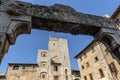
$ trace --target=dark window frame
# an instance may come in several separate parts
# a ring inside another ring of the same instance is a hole
[[[67,69],[65,69],[65,74],[67,74]]]
[[[102,69],[99,69],[100,77],[101,78],[105,77],[104,73]]]
[[[66,76],[66,80],[68,80],[68,76]]]
[[[56,65],[53,66],[54,70],[54,71],[58,71],[58,66]]]
[[[95,59],[95,63],[96,62],[99,60],[97,56],[93,59]]]
[[[13,68],[13,70],[19,70],[19,65],[14,65]]]
[[[42,73],[42,79],[45,79],[46,78],[44,73],[43,75]]]
[[[87,80],[87,76],[84,76],[84,80]]]
[[[84,65],[81,66],[83,71],[84,68],[85,69]]]
[[[22,67],[22,70],[26,70],[26,66],[24,64]]]
[[[54,76],[54,80],[59,80],[59,76]]]
[[[93,76],[91,72],[89,75],[90,79],[91,80],[93,80]]]
[[[89,62],[86,62],[86,67],[89,67],[90,66]]]

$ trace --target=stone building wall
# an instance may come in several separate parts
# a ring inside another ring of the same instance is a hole
[[[72,80],[71,70],[70,63],[68,47],[67,40],[65,39],[58,38],[54,38],[50,37],[49,39],[48,46],[48,50],[43,50],[39,49],[38,52],[37,60],[37,64],[24,64],[20,63],[22,64],[17,63],[9,64],[8,69],[6,75],[7,80]]]
[[[89,45],[80,53],[75,57],[78,59],[78,63],[80,68],[81,78],[81,80],[113,80],[113,78],[109,68],[108,64],[104,55],[103,56],[102,48],[99,44],[93,41],[90,45]]]
[[[37,62],[39,66],[37,70],[37,72],[39,79],[37,80],[43,80],[41,79],[47,80],[51,80],[49,79],[50,77],[50,57],[47,50],[38,50]]]
[[[107,51],[105,46],[101,43],[100,46],[102,47],[103,55],[104,55],[107,62],[107,64],[109,67],[111,74],[113,78],[113,80],[119,80],[120,78],[120,65],[117,60],[113,57],[111,56],[115,54],[114,53],[112,54]]]
[[[43,75],[47,76],[43,79],[46,80],[70,80],[72,79],[71,75],[71,71],[70,62],[68,48],[67,40],[66,39],[56,38],[50,37],[49,39],[48,46],[48,50],[39,50],[38,53],[38,57],[37,61],[40,67],[39,67],[38,71],[38,75],[41,73],[39,72],[44,73]],[[46,65],[47,69],[44,68],[43,70],[43,67],[41,71],[42,64],[40,63],[44,62],[45,63],[44,66]],[[45,58],[44,56],[43,58],[42,54],[46,54]]]
[[[4,73],[0,73],[0,80],[6,80],[6,74]]]
[[[118,7],[112,15],[111,18],[115,20],[118,28],[120,29],[120,4]]]
[[[38,80],[37,71],[37,66],[38,68],[37,64],[9,64],[8,69],[6,75],[6,80]]]

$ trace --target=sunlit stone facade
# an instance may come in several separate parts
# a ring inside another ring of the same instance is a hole
[[[37,68],[39,66],[36,64],[30,64],[16,63],[9,63],[8,68],[6,74],[6,80],[38,80],[37,72]]]
[[[99,42],[92,41],[86,48],[77,55],[74,57],[77,58],[80,70],[81,76],[81,80],[119,80],[120,78],[120,68],[119,59],[115,56],[114,55],[118,53],[112,53],[108,52],[107,48],[104,46],[105,45]],[[120,6],[118,6],[118,7],[115,11],[111,17],[110,17],[107,15],[106,15],[102,17],[110,18],[114,19],[119,30],[120,28]]]
[[[48,50],[39,50],[38,52],[38,56],[37,60],[39,67],[37,71],[38,71],[39,79],[40,80],[72,80],[71,70],[69,57],[68,46],[67,41],[68,40],[59,38],[54,38],[50,37],[49,39],[48,46]]]
[[[116,23],[118,28],[120,29],[120,4],[117,9],[115,11],[111,17],[111,18],[115,20]]]
[[[111,54],[109,53],[104,45],[104,44],[97,42],[94,41],[92,42],[82,51],[77,55],[76,56],[76,57],[78,61],[79,66],[81,75],[81,80],[119,80],[120,78],[120,66],[118,62],[118,61],[115,60],[113,56],[115,55],[111,53]]]

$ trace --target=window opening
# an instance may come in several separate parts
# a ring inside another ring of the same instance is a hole
[[[91,73],[89,74],[90,80],[93,80],[93,75]]]
[[[54,66],[54,71],[58,71],[58,66]]]
[[[19,66],[13,66],[13,70],[19,70]]]
[[[104,77],[104,73],[103,73],[102,69],[99,69],[100,77],[103,78]]]

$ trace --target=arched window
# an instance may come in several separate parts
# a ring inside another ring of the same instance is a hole
[[[46,57],[47,56],[47,52],[42,52],[41,55],[42,57]]]
[[[43,79],[47,78],[47,72],[41,72],[40,74],[40,78]]]
[[[46,61],[42,61],[41,63],[41,67],[47,67],[47,62]]]
[[[67,74],[67,69],[65,69],[65,74]]]
[[[44,75],[43,73],[42,78],[45,78],[45,74]]]
[[[111,47],[112,44],[113,46],[114,42],[114,37],[111,35],[104,35],[103,39],[102,37],[102,42],[107,48]]]
[[[66,80],[68,80],[68,76],[66,76]]]

